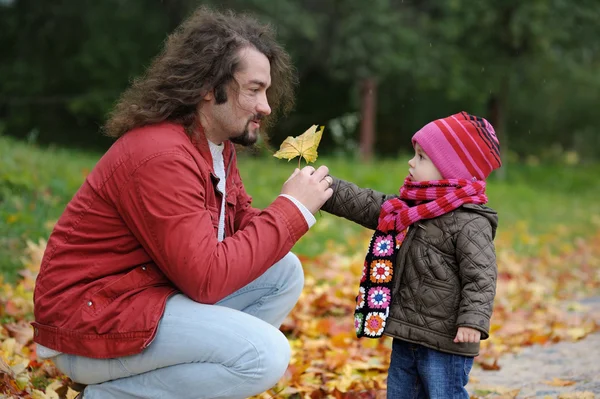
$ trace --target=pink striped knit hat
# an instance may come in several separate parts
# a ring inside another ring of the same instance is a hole
[[[472,180],[485,180],[493,170],[498,169],[501,165],[498,139],[492,126],[486,119],[471,115],[463,111],[445,118],[436,120],[427,124],[412,137],[413,146],[418,143],[440,172],[444,179],[456,179],[460,178]]]

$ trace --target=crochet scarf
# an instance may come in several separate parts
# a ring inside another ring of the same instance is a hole
[[[431,219],[452,211],[465,204],[484,204],[488,201],[485,192],[485,181],[471,181],[464,179],[456,179],[414,182],[408,176],[399,191],[399,197],[388,200],[382,205],[377,228],[371,239],[366,257],[354,314],[354,323],[357,336],[375,338],[382,337],[392,301],[392,283],[398,251],[406,236],[409,226],[423,219]]]

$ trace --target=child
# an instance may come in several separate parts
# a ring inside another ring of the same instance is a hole
[[[474,358],[479,354],[479,339],[487,339],[496,286],[497,270],[493,240],[497,225],[497,213],[486,206],[485,180],[491,172],[501,166],[498,140],[492,126],[484,119],[463,112],[429,123],[411,138],[416,155],[409,161],[409,173],[397,196],[389,196],[337,179],[333,182],[334,195],[324,204],[324,210],[376,230],[370,243],[361,280],[355,315],[356,335],[376,338],[385,334],[394,338],[387,384],[387,398],[470,398],[465,388]]]

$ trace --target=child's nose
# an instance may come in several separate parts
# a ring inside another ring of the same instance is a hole
[[[414,164],[414,158],[412,158],[408,161],[408,164],[410,167],[414,167],[413,162]]]

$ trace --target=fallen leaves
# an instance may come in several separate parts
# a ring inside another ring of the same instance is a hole
[[[515,353],[525,346],[540,344],[550,344],[564,340],[575,341],[583,338],[600,327],[585,307],[573,302],[589,295],[598,294],[600,287],[600,281],[597,277],[600,269],[600,233],[585,241],[578,239],[567,246],[563,237],[569,232],[557,230],[554,235],[546,233],[536,255],[524,256],[517,254],[510,243],[514,242],[514,231],[505,231],[497,237],[496,242],[499,270],[498,284],[491,329],[490,339],[482,342],[480,355],[476,360],[482,364],[490,364],[501,355],[510,352]],[[518,234],[524,236],[529,233],[520,230]]]
[[[584,392],[580,392],[564,393],[559,395],[557,399],[595,399],[596,395],[592,392],[586,391],[582,391]]]
[[[507,387],[499,386],[491,386],[487,387],[479,387],[474,393],[476,398],[483,397],[487,398],[488,397],[492,397],[495,399],[512,399],[516,398],[520,391],[519,389],[515,389]]]
[[[330,245],[327,251],[315,258],[301,258],[305,271],[305,288],[297,305],[280,329],[289,337],[292,356],[287,372],[274,388],[256,397],[262,399],[273,398],[384,398],[392,339],[356,339],[353,329],[354,300],[370,234],[366,232],[355,240],[349,256],[346,248]],[[493,315],[490,339],[482,341],[481,355],[475,361],[487,370],[500,369],[498,360],[503,354],[519,352],[523,346],[581,339],[599,327],[584,306],[575,301],[600,290],[600,233],[570,245],[563,245],[564,236],[559,233],[542,239],[537,254],[526,256],[516,253],[508,243],[515,239],[508,230],[497,237],[499,267],[498,292]],[[25,266],[18,285],[0,284],[0,392],[10,397],[48,399],[65,398],[72,399],[76,393],[69,385],[70,381],[48,361],[38,361],[28,322],[32,319],[32,292],[45,242],[30,243],[23,260]],[[515,398],[520,391],[510,387],[479,387],[474,397]],[[570,394],[561,394],[560,398],[587,399],[595,397],[591,392],[577,392]],[[570,386],[573,382],[556,378],[545,383],[558,387]]]
[[[325,126],[318,127],[317,125],[313,125],[299,136],[295,137],[288,136],[282,143],[279,150],[273,155],[278,158],[290,160],[298,156],[304,158],[307,163],[315,162],[318,156],[317,149],[321,139],[324,127]],[[299,159],[299,168],[300,166],[300,157]]]
[[[24,320],[17,321],[19,322],[5,324],[4,327],[8,332],[10,336],[15,338],[15,341],[22,345],[26,344],[33,339],[33,330],[28,322]]]

